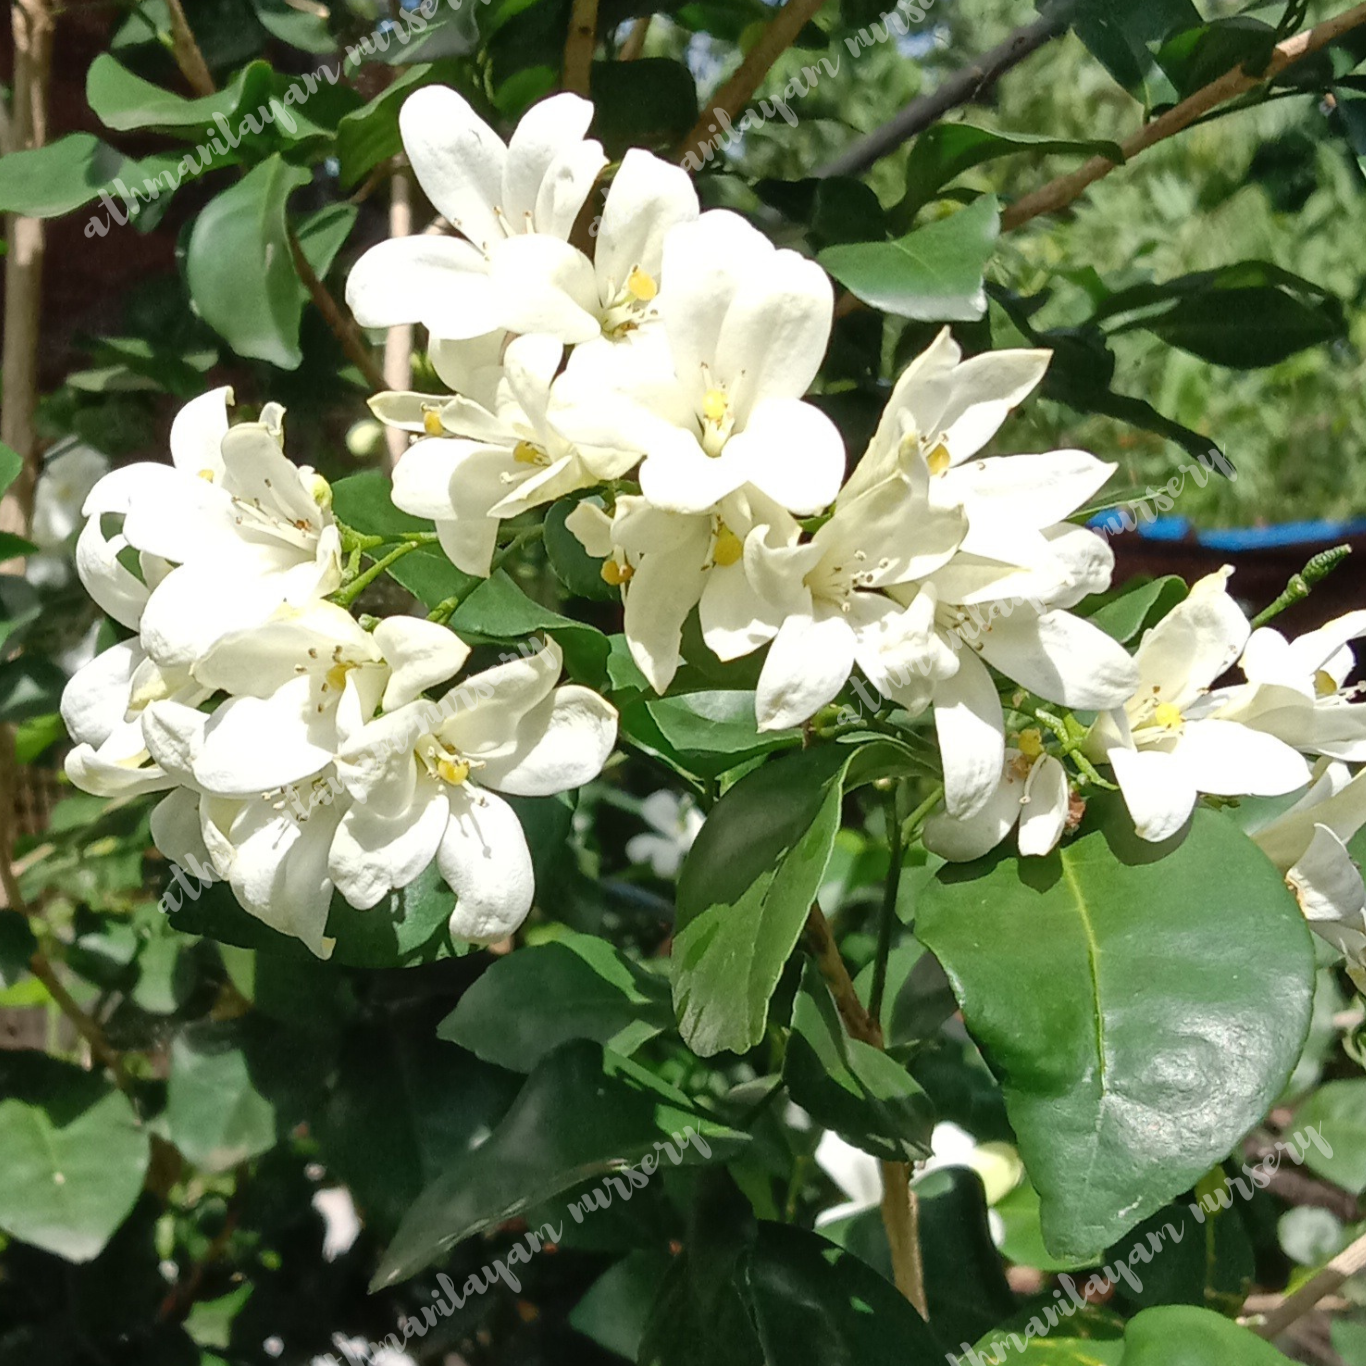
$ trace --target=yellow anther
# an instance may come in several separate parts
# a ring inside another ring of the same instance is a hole
[[[719,422],[725,417],[728,406],[727,398],[725,392],[719,389],[709,389],[705,395],[702,406],[703,415],[708,421]]]
[[[460,760],[442,759],[437,762],[436,767],[437,774],[446,782],[453,785],[463,784],[468,778],[470,771],[470,765],[468,761]]]
[[[425,409],[423,413],[423,428],[428,436],[441,436],[445,429],[439,412],[434,409]]]
[[[526,440],[520,440],[514,449],[513,455],[515,462],[534,465],[541,463],[544,453],[541,448]]]
[[[198,477],[210,483],[214,482],[215,474],[213,470],[208,468],[202,468],[198,473]]]
[[[941,475],[949,469],[951,464],[951,457],[947,447],[941,440],[927,456],[927,464],[931,475]]]
[[[324,477],[314,472],[311,478],[309,489],[310,495],[313,501],[319,508],[326,510],[332,508],[333,498],[331,486]]]
[[[340,692],[345,686],[346,675],[353,666],[351,663],[338,661],[330,668],[325,677],[325,686],[329,689]]]
[[[658,291],[658,287],[654,279],[639,267],[634,266],[627,279],[626,286],[629,293],[637,300],[644,303],[648,303],[654,299]]]
[[[609,559],[604,562],[600,571],[602,579],[611,586],[620,586],[626,583],[633,577],[634,569],[628,564],[620,564],[616,561]]]
[[[1021,732],[1017,737],[1016,746],[1022,755],[1031,760],[1037,759],[1044,751],[1042,736],[1038,729],[1028,729]]]
[[[713,558],[715,564],[722,567],[728,567],[737,563],[743,557],[743,541],[729,528],[722,523],[716,533]]]
[[[1316,672],[1314,679],[1315,694],[1319,697],[1327,697],[1334,696],[1338,691],[1338,685],[1336,679],[1325,670],[1321,669]]]
[[[1182,725],[1183,718],[1179,707],[1171,703],[1162,703],[1157,706],[1154,713],[1154,719],[1157,725],[1170,730],[1178,729]]]

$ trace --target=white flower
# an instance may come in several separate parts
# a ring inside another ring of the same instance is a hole
[[[1366,704],[1351,700],[1362,692],[1362,685],[1344,686],[1357,662],[1349,642],[1366,635],[1366,609],[1345,614],[1291,641],[1269,626],[1251,632],[1239,664],[1251,687],[1227,689],[1228,703],[1223,714],[1236,715],[1245,725],[1268,732],[1305,752],[1351,762],[1366,762]]]
[[[879,590],[929,575],[952,558],[968,527],[960,509],[932,510],[927,497],[928,475],[921,460],[906,471],[895,467],[886,478],[851,497],[841,496],[833,514],[805,545],[771,545],[761,535],[748,538],[744,568],[755,593],[717,652],[724,658],[752,649],[766,638],[773,641],[759,680],[755,709],[760,730],[783,729],[802,723],[839,693],[856,662],[878,689],[905,663],[904,648],[908,640],[920,641],[929,624]]]
[[[782,507],[799,514],[815,513],[833,501],[843,472],[844,452],[836,427],[819,410],[801,400],[822,362],[831,324],[834,294],[821,267],[789,250],[776,250],[764,235],[733,213],[717,210],[670,231],[663,252],[662,335],[654,332],[624,353],[596,346],[572,354],[564,382],[574,405],[566,430],[580,445],[636,451],[645,456],[640,472],[641,493],[656,508],[688,513],[704,513],[748,482]]]
[[[1022,735],[1019,742],[1033,754],[1008,746],[999,784],[980,811],[963,820],[942,811],[927,819],[922,836],[927,849],[951,861],[967,861],[981,857],[997,846],[1018,826],[1018,849],[1022,856],[1042,856],[1050,852],[1059,841],[1068,819],[1070,795],[1066,770],[1057,758],[1042,751],[1036,735]]]
[[[400,129],[413,171],[427,196],[464,239],[427,235],[392,239],[371,249],[357,262],[348,281],[347,299],[361,325],[379,327],[420,321],[439,340],[462,340],[503,332],[549,334],[567,344],[626,337],[651,318],[660,284],[662,244],[669,227],[698,217],[697,196],[686,173],[637,148],[627,152],[609,190],[597,228],[593,261],[568,240],[606,158],[599,143],[583,138],[594,114],[591,103],[569,93],[548,98],[526,112],[507,146],[459,95],[444,86],[428,86],[410,96],[400,111]]]
[[[1313,930],[1345,954],[1354,980],[1366,990],[1366,891],[1360,870],[1346,845],[1366,823],[1366,770],[1352,778],[1345,764],[1325,761],[1316,769],[1316,781],[1292,808],[1251,835],[1253,839],[1285,876]]]
[[[344,1185],[316,1190],[311,1201],[312,1207],[324,1220],[324,1236],[322,1254],[325,1261],[331,1262],[351,1249],[361,1230],[361,1222],[350,1192]]]
[[[88,521],[77,544],[77,568],[88,591],[107,612],[125,625],[136,625],[149,655],[165,666],[189,665],[226,633],[265,621],[282,603],[301,606],[338,588],[341,581],[340,539],[328,506],[331,494],[313,470],[293,465],[281,451],[283,410],[268,404],[261,421],[228,427],[227,405],[232,392],[224,387],[197,398],[179,412],[171,430],[172,466],[144,462],[117,469],[98,482],[85,502]],[[141,581],[116,558],[125,545],[141,552]],[[107,515],[122,515],[121,531],[106,539],[101,520]]]
[[[1134,658],[1140,675],[1137,688],[1123,707],[1098,718],[1087,743],[1093,756],[1111,764],[1140,838],[1158,843],[1174,835],[1187,821],[1199,794],[1278,796],[1305,785],[1310,778],[1307,762],[1285,742],[1223,715],[1228,696],[1209,693],[1213,683],[1241,656],[1251,634],[1247,619],[1226,591],[1231,569],[1227,567],[1196,582],[1187,598],[1145,633]]]
[[[1099,490],[1117,467],[1086,452],[1073,450],[972,460],[998,430],[1010,412],[1038,385],[1052,356],[1048,350],[1002,350],[989,352],[964,361],[946,326],[928,349],[911,363],[898,380],[871,443],[849,480],[844,496],[857,495],[919,455],[932,474],[931,497],[940,507],[963,507],[970,526],[962,548],[966,554],[1015,565],[1040,567],[1050,562],[1045,530],[1069,516]]]
[[[96,483],[109,472],[109,459],[93,447],[73,439],[63,443],[45,458],[35,489],[33,509],[29,539],[43,550],[55,550],[63,547],[80,526],[83,503]]]
[[[458,895],[450,933],[477,942],[492,942],[512,932],[529,913],[534,891],[530,854],[516,814],[494,791],[526,796],[551,795],[577,787],[596,776],[610,753],[616,735],[616,713],[598,694],[572,684],[556,688],[563,657],[552,641],[535,655],[497,666],[450,690],[440,703],[410,702],[365,725],[338,754],[338,772],[354,802],[341,822],[332,845],[330,868],[335,885],[352,905],[367,909],[392,889],[404,887],[435,859],[444,878]]]
[[[763,625],[752,620],[753,595],[742,565],[746,540],[753,535],[775,546],[793,544],[801,532],[796,522],[778,505],[750,486],[725,497],[716,509],[700,514],[681,514],[656,508],[641,496],[627,495],[617,498],[612,517],[591,502],[581,502],[565,521],[591,557],[607,559],[603,572],[608,582],[622,585],[625,603],[623,630],[633,659],[657,693],[665,692],[679,665],[683,624],[694,606],[698,607],[704,636],[713,649],[729,659],[755,648],[766,638]]]
[[[447,400],[418,394],[388,393],[372,399],[371,408],[386,422],[429,434],[406,451],[394,471],[393,502],[404,511],[434,520],[442,548],[461,571],[487,577],[501,520],[589,485],[622,475],[639,460],[638,454],[593,450],[581,452],[561,432],[557,423],[561,411],[553,382],[564,348],[547,336],[521,336],[507,346],[504,377],[497,387],[492,410],[462,396]]]
[[[649,863],[656,877],[663,879],[675,879],[684,858],[694,842],[704,823],[704,817],[690,797],[682,796],[667,790],[659,790],[642,801],[640,814],[654,832],[634,835],[626,843],[625,854],[633,864]]]

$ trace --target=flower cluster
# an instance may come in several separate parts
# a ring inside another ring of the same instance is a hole
[[[1277,797],[1308,789],[1299,806],[1257,836],[1318,926],[1354,955],[1366,949],[1365,895],[1344,843],[1366,818],[1365,787],[1345,765],[1366,760],[1366,709],[1342,689],[1366,615],[1358,612],[1294,642],[1251,626],[1219,573],[1202,581],[1130,651],[1086,615],[1083,603],[1110,588],[1114,559],[1104,539],[1074,521],[1116,468],[1083,450],[983,456],[1009,414],[1044,378],[1049,352],[1004,349],[965,359],[946,329],[897,379],[873,437],[849,476],[840,433],[808,395],[831,337],[834,293],[824,271],[727,210],[702,211],[686,173],[639,149],[626,154],[599,199],[603,148],[587,136],[593,106],[567,93],[533,107],[506,145],[455,91],[430,85],[406,100],[399,122],[413,172],[451,231],[388,241],[364,254],[349,278],[348,301],[362,325],[423,324],[443,393],[389,392],[371,400],[378,418],[415,436],[394,471],[394,503],[434,522],[441,547],[463,572],[490,574],[502,521],[571,495],[566,525],[623,599],[625,641],[643,677],[660,694],[676,679],[688,617],[721,662],[765,651],[754,701],[759,730],[819,726],[856,671],[884,697],[881,726],[932,727],[943,769],[942,801],[923,827],[926,846],[948,859],[975,859],[1015,832],[1022,855],[1047,855],[1079,816],[1078,785],[1118,786],[1141,838],[1160,843],[1180,831],[1200,795]],[[513,812],[493,794],[562,792],[598,773],[615,740],[615,713],[591,691],[557,684],[561,660],[554,646],[471,679],[452,708],[423,696],[455,675],[468,651],[444,626],[393,616],[367,632],[330,598],[341,582],[340,544],[321,483],[282,457],[278,409],[229,429],[221,390],[187,407],[172,438],[175,469],[140,465],[105,478],[90,497],[80,563],[93,595],[139,637],[104,654],[68,693],[72,777],[93,791],[175,788],[158,810],[157,840],[168,853],[200,845],[250,909],[321,949],[330,886],[367,907],[436,860],[459,898],[453,929],[487,941],[518,923],[532,900],[530,861]],[[343,795],[306,827],[274,796],[286,785],[314,782]],[[1245,682],[1215,686],[1241,660]],[[112,540],[101,529],[106,515],[123,517]]]
[[[445,625],[399,614],[366,629],[333,596],[343,583],[342,545],[325,481],[283,455],[283,411],[268,405],[258,421],[228,425],[229,390],[216,390],[184,407],[171,429],[172,464],[128,465],[100,480],[88,496],[76,560],[84,586],[111,617],[134,634],[100,654],[70,681],[61,710],[75,745],[66,762],[69,775],[83,790],[109,796],[168,791],[151,817],[154,840],[165,855],[189,867],[209,866],[248,911],[325,957],[332,947],[325,931],[334,886],[354,906],[367,909],[435,862],[458,897],[450,931],[481,943],[502,937],[519,924],[533,903],[531,860],[517,816],[498,793],[549,796],[596,776],[615,742],[616,712],[587,688],[557,685],[562,659],[555,644],[467,679],[434,702],[423,695],[454,678],[471,652]]]

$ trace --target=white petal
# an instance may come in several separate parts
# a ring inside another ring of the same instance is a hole
[[[1055,847],[1062,835],[1069,809],[1069,787],[1065,768],[1055,756],[1045,754],[1039,757],[1032,769],[1019,815],[1018,847],[1023,856],[1044,856]]]
[[[702,520],[687,530],[687,539],[674,548],[644,555],[628,585],[625,599],[624,630],[633,659],[658,693],[664,693],[680,662],[681,633],[684,621],[704,591],[708,571],[704,568],[710,539],[707,523]]]
[[[538,191],[534,217],[536,232],[562,239],[568,239],[599,174],[608,161],[597,140],[588,139],[562,151],[552,164]]]
[[[982,656],[1007,676],[1047,700],[1082,709],[1104,709],[1120,706],[1132,696],[1139,681],[1136,663],[1114,639],[1090,623],[1065,611],[1051,611],[1040,616],[1024,605],[987,625],[979,637]]]
[[[1309,765],[1299,753],[1275,737],[1228,721],[1209,719],[1186,722],[1173,752],[1198,791],[1231,796],[1246,795],[1273,796],[1290,792],[1306,785],[1310,778]]]
[[[478,943],[496,942],[514,931],[526,917],[534,899],[534,877],[530,853],[517,816],[507,803],[491,792],[470,789],[467,785],[454,794],[450,819],[436,855],[442,875],[456,893],[457,903],[449,921],[452,936]]]
[[[525,232],[535,219],[538,194],[552,165],[560,155],[582,141],[593,118],[593,106],[589,101],[570,93],[563,93],[541,101],[523,114],[509,142],[502,180],[501,202],[512,232]]]
[[[676,224],[695,221],[699,212],[697,194],[686,171],[639,148],[628,149],[607,194],[595,249],[595,270],[601,288],[622,289],[634,268],[638,268],[658,283],[661,279],[664,236]]]
[[[716,464],[736,462],[744,472],[742,481],[751,483],[785,509],[802,516],[818,512],[834,500],[843,477],[845,456],[842,440],[832,421],[812,405],[790,398],[765,398],[754,408],[743,431],[731,437]]]
[[[759,730],[781,730],[799,725],[836,697],[847,681],[854,664],[855,635],[842,614],[835,613],[819,618],[802,615],[789,616],[784,622],[770,648],[759,678],[755,706]]]
[[[1342,922],[1359,931],[1363,928],[1362,912],[1366,905],[1366,890],[1361,873],[1343,842],[1327,826],[1317,825],[1308,849],[1288,872],[1285,879],[1295,893],[1305,915],[1311,922]]]
[[[495,132],[476,114],[464,98],[446,86],[429,85],[411,94],[400,108],[399,123],[403,143],[415,175],[428,199],[449,222],[479,248],[503,238],[505,230],[495,211],[502,201],[507,149]]]
[[[1187,598],[1144,634],[1135,657],[1140,670],[1139,689],[1144,697],[1153,697],[1183,708],[1213,683],[1242,653],[1251,631],[1246,618],[1225,588],[1232,569],[1226,567],[1194,584]]]
[[[998,784],[979,811],[966,818],[955,818],[944,811],[930,817],[925,824],[923,835],[926,848],[952,862],[967,862],[983,856],[1003,841],[1020,818],[1023,783],[1014,772],[1013,760],[1018,758],[1018,751],[1007,751],[1007,761]]]
[[[565,519],[565,527],[576,537],[589,557],[604,559],[613,551],[612,520],[603,509],[594,503],[585,500],[578,503]]]
[[[981,811],[997,786],[1004,760],[1004,721],[998,693],[988,670],[969,648],[960,652],[958,673],[937,683],[934,693],[934,718],[943,763],[946,806],[950,815],[963,819]]]
[[[131,629],[137,629],[149,594],[148,587],[119,561],[118,555],[129,544],[122,534],[106,539],[101,526],[101,515],[97,512],[89,517],[78,538],[75,553],[77,572],[82,584],[99,607],[117,622]]]
[[[398,614],[384,619],[374,630],[373,637],[392,672],[383,693],[382,707],[387,711],[392,711],[414,700],[428,689],[454,676],[469,657],[470,649],[453,631],[440,623]]]
[[[582,252],[562,240],[541,233],[511,238],[497,245],[491,257],[489,277],[497,298],[499,324],[517,333],[546,333],[569,345],[599,337],[602,326],[597,316],[598,294],[592,264]]]
[[[1137,751],[1119,747],[1109,750],[1106,757],[1112,768],[1139,837],[1158,844],[1176,834],[1189,819],[1197,798],[1196,788],[1183,766],[1170,754],[1155,750]]]
[[[244,796],[262,793],[301,781],[315,774],[332,761],[336,737],[331,715],[315,713],[313,679],[304,675],[266,699],[243,697],[229,699],[212,716],[193,770],[196,783],[215,794]]]
[[[595,692],[574,684],[560,687],[523,717],[516,734],[516,747],[511,753],[487,761],[476,775],[480,784],[517,796],[550,796],[577,788],[597,777],[613,749],[617,731],[617,712]]]
[[[135,639],[118,643],[101,653],[72,676],[63,691],[60,704],[61,717],[72,740],[99,746],[125,720],[129,706],[131,681],[135,671],[146,659],[145,653]]]
[[[1052,357],[1048,350],[998,350],[981,354],[956,366],[943,389],[926,393],[922,430],[928,435],[943,435],[955,464],[972,456],[994,436],[1007,416],[1040,382]]]
[[[709,571],[699,604],[699,618],[704,640],[710,649],[722,660],[729,661],[750,653],[775,636],[782,623],[783,614],[755,590],[745,573],[742,563],[727,566],[715,566]]]
[[[194,786],[193,767],[202,747],[205,732],[210,716],[184,703],[168,700],[150,703],[140,716],[142,737],[151,756],[160,767],[178,781],[188,786]]]
[[[365,327],[382,327],[421,322],[434,337],[462,341],[482,336],[501,328],[499,301],[482,254],[468,243],[449,236],[420,235],[388,239],[367,250],[355,263],[347,280],[346,301],[358,323]]]
[[[184,788],[177,788],[161,800],[151,813],[150,830],[154,845],[167,859],[198,875],[195,864],[212,866],[212,861],[201,831],[200,799],[197,793]]]
[[[370,909],[390,891],[409,885],[433,860],[442,841],[450,813],[450,801],[444,785],[428,779],[420,786],[413,806],[393,818],[385,818],[359,801],[344,814],[331,843],[329,870],[332,880],[347,902],[358,909]]]
[[[221,443],[229,428],[227,407],[233,403],[233,389],[226,386],[208,392],[190,401],[179,410],[172,424],[169,443],[173,463],[177,469],[196,476],[205,471],[214,479],[221,478],[223,471]]]
[[[1062,450],[1041,454],[1012,455],[973,461],[949,469],[935,481],[939,495],[945,502],[966,505],[975,527],[981,522],[1012,522],[1038,530],[1065,520],[1090,499],[1108,480],[1117,467],[1081,450]],[[991,554],[990,543],[971,547],[976,553]]]

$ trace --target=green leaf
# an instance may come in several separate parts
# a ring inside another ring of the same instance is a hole
[[[692,692],[673,697],[660,698],[652,695],[623,707],[621,714],[621,733],[638,748],[663,760],[678,772],[703,778],[712,778],[758,755],[800,744],[800,732],[759,732],[755,718],[753,692],[736,689]]]
[[[843,776],[853,752],[831,744],[768,761],[734,785],[714,807],[682,866],[677,895],[677,926],[671,960],[674,1002],[683,1036],[691,1049],[705,1058],[721,1051],[745,1052],[763,1038],[769,1000],[801,932],[828,863],[839,827]]]
[[[928,1098],[902,1065],[882,1051],[847,1035],[827,986],[814,965],[808,964],[795,1004],[783,1068],[783,1076],[794,1101],[805,1109],[816,1123],[836,1131],[849,1142],[884,1161],[901,1162],[929,1157],[934,1115]]]
[[[644,146],[661,150],[674,148],[695,124],[698,116],[697,85],[689,69],[680,62],[665,57],[648,57],[629,62],[594,62],[591,71],[591,89],[595,112],[593,131],[602,141],[610,155],[617,156],[630,146]]]
[[[1184,1306],[1168,1306],[1145,1310],[1127,1325],[1122,1366],[1235,1366],[1285,1366],[1289,1359],[1254,1333],[1209,1310]]]
[[[1020,152],[1075,154],[1085,156],[1103,156],[1119,165],[1125,157],[1118,144],[1109,141],[1060,139],[1043,135],[996,131],[961,123],[942,123],[932,126],[918,137],[908,160],[906,174],[906,196],[896,209],[907,221],[945,185],[966,171],[985,162]]]
[[[397,120],[399,107],[412,91],[437,79],[437,73],[431,64],[415,65],[399,75],[385,89],[360,108],[346,115],[339,121],[337,131],[337,152],[340,164],[340,182],[343,189],[350,189],[378,164],[403,150]]]
[[[239,1031],[233,1023],[201,1022],[181,1031],[172,1042],[165,1122],[170,1140],[190,1162],[208,1172],[223,1172],[272,1148],[276,1142],[276,1110],[254,1085]]]
[[[1183,99],[1231,70],[1241,68],[1254,75],[1265,71],[1280,36],[1274,27],[1250,15],[1231,15],[1212,22],[1185,29],[1167,39],[1156,54],[1156,60],[1171,81],[1178,97]]]
[[[570,1039],[590,1039],[625,1056],[673,1024],[666,980],[647,972],[604,939],[589,935],[570,933],[552,942],[524,948],[493,962],[441,1024],[437,1036],[460,1045],[486,1061],[520,1072],[528,1072],[548,1053]]]
[[[325,278],[332,264],[354,225],[359,212],[358,207],[347,203],[336,203],[325,207],[300,222],[297,231],[300,247],[311,268],[320,279]],[[301,281],[300,289],[306,291]]]
[[[587,1041],[572,1041],[544,1058],[530,1074],[512,1107],[484,1143],[449,1164],[408,1213],[375,1274],[371,1289],[380,1289],[414,1274],[464,1239],[514,1217],[578,1185],[637,1163],[690,1127],[688,1146],[676,1150],[685,1164],[727,1156],[747,1141],[744,1135],[711,1121],[692,1109],[686,1098],[643,1070]]]
[[[207,127],[214,130],[216,113],[231,122],[240,109],[247,108],[253,113],[271,100],[271,70],[268,62],[253,62],[242,69],[228,86],[209,96],[191,100],[147,81],[123,67],[110,53],[100,53],[90,65],[86,81],[86,97],[91,109],[108,128],[120,131],[143,128],[182,129],[199,134]]]
[[[667,1251],[637,1249],[611,1267],[598,1278],[568,1316],[570,1325],[605,1349],[633,1362],[637,1360],[652,1305],[673,1262]]]
[[[1149,44],[1161,42],[1169,34],[1202,23],[1201,16],[1190,0],[1144,0],[1140,3],[1113,5],[1110,0],[1082,0],[1071,24],[1078,37],[1123,87],[1149,104],[1155,102],[1147,83],[1156,68]]]
[[[26,539],[13,533],[0,531],[0,563],[13,558],[27,556],[37,552],[38,547]]]
[[[73,133],[42,148],[10,153],[0,158],[0,211],[42,218],[58,217],[92,201],[119,176],[125,173],[131,162],[120,153],[88,133]]]
[[[567,670],[572,677],[591,686],[599,686],[604,678],[609,647],[607,638],[593,627],[558,614],[531,599],[504,570],[498,570],[492,577],[476,586],[462,602],[450,619],[450,626],[467,639],[514,645],[537,633],[543,632],[554,638],[563,648]]]
[[[191,232],[186,261],[187,278],[195,309],[239,355],[268,362],[290,371],[302,361],[298,338],[303,301],[287,238],[286,204],[290,193],[311,181],[310,170],[285,163],[277,153],[256,167],[237,183],[215,197],[200,213]]]
[[[19,476],[23,469],[23,459],[19,454],[6,444],[0,442],[0,494],[4,493]]]
[[[285,0],[252,0],[252,6],[258,20],[271,35],[292,46],[314,54],[332,54],[337,45],[329,30],[326,17],[290,4]]]
[[[579,540],[565,525],[566,519],[578,504],[578,500],[566,498],[555,503],[547,512],[544,524],[544,541],[549,561],[558,579],[573,595],[596,601],[620,602],[620,589],[609,584],[602,578],[603,560],[590,557]]]
[[[94,1074],[37,1054],[11,1054],[0,1060],[0,1127],[0,1227],[11,1236],[74,1262],[86,1262],[97,1256],[132,1209],[141,1190],[151,1147],[127,1097]]]
[[[1296,1111],[1292,1129],[1308,1138],[1307,1130],[1313,1127],[1320,1135],[1320,1143],[1309,1143],[1305,1151],[1305,1163],[1318,1175],[1359,1195],[1366,1191],[1366,1079],[1345,1079],[1327,1083],[1314,1092]]]
[[[1154,625],[1186,596],[1187,586],[1179,576],[1166,575],[1124,590],[1088,614],[1092,623],[1121,643],[1126,644]]]
[[[1159,847],[1138,841],[1121,803],[1096,803],[1103,825],[1041,860],[998,855],[943,870],[921,896],[916,931],[948,971],[967,1024],[999,1078],[1029,1177],[1041,1195],[1043,1235],[1050,1252],[1065,1257],[1091,1256],[1199,1179],[1261,1118],[1290,1075],[1309,1025],[1314,985],[1312,952],[1302,915],[1275,867],[1222,815],[1198,809],[1186,835]],[[1227,968],[1228,945],[1239,945],[1238,971]]]
[[[832,246],[819,253],[818,261],[843,285],[870,306],[900,316],[925,321],[976,321],[987,312],[982,270],[993,252],[1000,227],[996,198],[986,194],[961,211],[888,242],[855,243]]]

